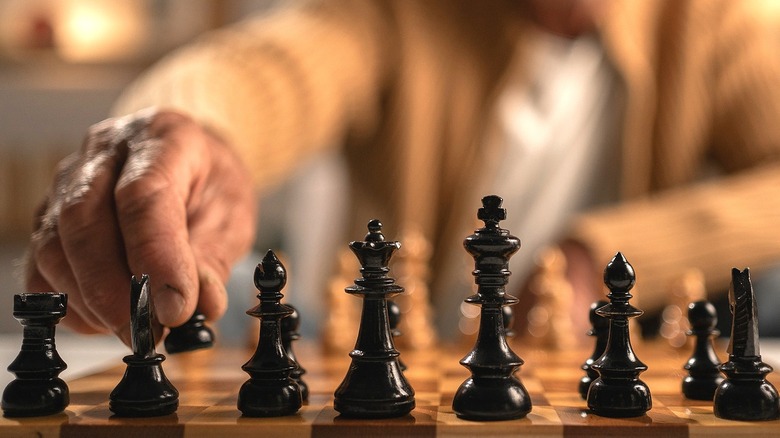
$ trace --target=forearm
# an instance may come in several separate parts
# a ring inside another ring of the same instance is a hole
[[[383,60],[387,50],[380,35],[388,34],[375,7],[365,4],[339,1],[284,11],[269,17],[264,17],[207,35],[193,45],[173,54],[153,68],[128,89],[116,105],[115,113],[124,114],[149,106],[170,108],[190,115],[216,132],[234,146],[252,171],[261,187],[278,180],[304,157],[338,143],[348,130],[356,129],[376,118],[378,91],[384,73]]]
[[[770,164],[748,172],[704,184],[666,192],[641,201],[630,202],[585,214],[575,221],[571,236],[589,249],[597,266],[604,266],[617,251],[622,251],[631,261],[637,272],[637,297],[642,308],[649,311],[658,310],[670,294],[669,287],[672,280],[687,268],[696,267],[702,270],[705,276],[708,290],[712,293],[727,290],[731,267],[750,267],[758,271],[780,260],[780,246],[775,230],[780,220],[780,198],[776,195],[780,182],[780,164]]]

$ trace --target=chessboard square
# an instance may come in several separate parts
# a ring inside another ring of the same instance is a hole
[[[224,436],[228,435],[232,438],[265,436],[266,437],[293,438],[311,436],[311,425],[321,408],[317,407],[303,406],[296,414],[287,416],[259,418],[242,416],[235,406],[214,406],[205,410],[186,424],[184,431],[184,438]]]
[[[441,404],[441,394],[435,391],[431,392],[425,392],[415,391],[415,401],[418,408],[421,406],[437,406]]]
[[[677,397],[681,397],[682,391],[682,382],[684,378],[684,373],[679,373],[679,375],[675,375],[651,378],[653,383],[651,390],[654,399],[664,395],[676,395]],[[652,376],[643,376],[641,380],[646,381]]]
[[[60,436],[60,424],[43,424],[39,422],[31,423],[17,423],[11,424],[3,422],[0,422],[0,436],[5,438],[40,437],[56,437]]]
[[[764,421],[739,421],[722,419],[714,416],[712,405],[675,406],[668,408],[677,416],[688,419],[692,423],[690,427],[691,431],[691,436],[704,436],[723,435],[727,433],[729,437],[737,436],[734,434],[739,434],[739,436],[778,436],[778,428],[780,425],[780,420]]]
[[[570,391],[568,392],[554,392],[546,393],[545,395],[548,402],[551,406],[573,408],[587,409],[587,402],[580,397],[579,393]]]
[[[730,438],[776,437],[778,424],[777,421],[763,422],[737,422],[724,420],[726,423],[706,425],[691,425],[689,428],[689,438],[709,438],[719,436],[726,436]]]
[[[60,438],[100,438],[111,437],[118,438],[131,437],[158,438],[181,437],[183,433],[183,425],[179,424],[165,424],[163,425],[151,423],[149,424],[141,423],[133,427],[125,426],[118,426],[102,424],[78,425],[74,426],[68,425],[63,425],[59,435]]]
[[[541,394],[545,392],[545,386],[543,385],[541,380],[535,377],[525,377],[525,378],[521,375],[517,375],[519,380],[520,380],[528,391],[530,393],[533,395],[534,393]]]
[[[325,406],[312,424],[312,438],[319,438],[326,437],[341,438],[348,436],[370,436],[375,435],[380,431],[382,436],[425,437],[434,437],[436,432],[436,406],[419,406],[409,414],[400,417],[375,419],[356,419],[343,417],[331,406]]]
[[[554,408],[547,406],[534,406],[531,412],[523,418],[503,421],[471,421],[458,418],[451,407],[439,407],[438,418],[437,436],[470,436],[488,437],[511,436],[517,436],[520,430],[530,431],[532,426],[533,434],[527,436],[563,436],[563,426]]]

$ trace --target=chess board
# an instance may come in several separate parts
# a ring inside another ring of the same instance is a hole
[[[239,387],[248,377],[239,367],[252,355],[250,350],[217,348],[172,356],[162,364],[166,374],[180,392],[180,405],[177,414],[153,418],[113,418],[108,408],[108,394],[119,381],[124,370],[123,364],[93,375],[70,381],[71,403],[64,413],[47,417],[0,419],[0,436],[89,437],[260,437],[315,437],[386,436],[420,437],[449,436],[542,436],[557,437],[608,436],[645,437],[780,436],[780,420],[767,422],[734,422],[713,417],[711,403],[684,399],[679,392],[688,352],[675,350],[663,344],[645,343],[635,346],[636,353],[650,368],[640,376],[649,386],[653,395],[653,408],[644,417],[623,419],[611,419],[590,414],[576,390],[582,372],[579,367],[590,351],[551,352],[512,344],[514,349],[526,362],[518,374],[533,398],[533,411],[525,418],[511,421],[475,422],[457,419],[451,408],[453,394],[469,373],[457,361],[471,349],[469,345],[416,353],[402,352],[402,358],[408,367],[406,375],[416,392],[416,409],[403,418],[376,420],[341,419],[333,408],[333,393],[350,366],[347,353],[323,354],[315,344],[300,342],[295,351],[307,372],[304,378],[311,391],[310,399],[296,415],[277,418],[244,418],[235,406]],[[780,381],[779,374],[773,372],[768,379],[777,385]]]

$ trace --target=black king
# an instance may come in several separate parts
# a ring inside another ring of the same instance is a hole
[[[478,218],[486,225],[464,240],[465,249],[475,258],[475,269],[473,273],[477,287],[477,293],[467,298],[465,302],[481,306],[480,326],[475,347],[459,362],[473,374],[458,389],[453,400],[453,409],[458,417],[471,420],[504,420],[523,417],[531,411],[532,406],[530,396],[520,380],[513,374],[524,362],[510,348],[507,343],[502,310],[504,306],[515,304],[518,300],[504,292],[509,277],[508,260],[520,247],[520,240],[498,225],[506,216],[506,210],[501,208],[502,198],[492,195],[482,198],[483,207],[478,210]]]

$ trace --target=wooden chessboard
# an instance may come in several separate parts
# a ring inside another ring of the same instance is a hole
[[[357,420],[340,418],[332,406],[333,393],[348,368],[349,358],[346,354],[324,355],[312,344],[298,343],[296,352],[307,373],[304,377],[310,388],[310,400],[296,415],[277,418],[243,418],[236,407],[238,389],[248,376],[239,368],[252,354],[246,350],[218,348],[169,357],[163,364],[166,374],[180,392],[180,406],[176,414],[163,417],[130,419],[113,418],[108,408],[108,394],[119,381],[124,370],[123,364],[100,373],[68,382],[71,393],[71,403],[64,413],[45,417],[0,420],[0,436],[89,437],[232,437],[308,437],[391,436],[417,437],[452,436],[631,436],[693,437],[698,436],[780,436],[780,420],[767,422],[734,422],[713,417],[711,403],[684,399],[679,392],[688,352],[674,350],[665,345],[645,343],[634,347],[638,357],[650,367],[641,377],[650,387],[653,397],[653,409],[642,418],[612,419],[590,414],[576,390],[582,372],[579,367],[590,351],[552,352],[530,349],[518,344],[512,347],[526,362],[518,374],[532,396],[533,410],[525,419],[497,422],[474,422],[457,419],[451,408],[452,396],[468,373],[457,361],[470,350],[469,346],[418,353],[401,353],[408,368],[406,375],[416,392],[416,409],[407,417],[379,420]],[[768,379],[776,384],[780,381],[776,372]]]

